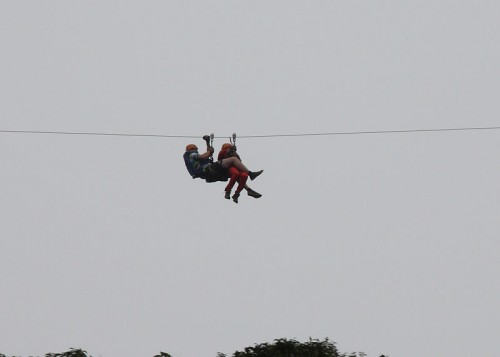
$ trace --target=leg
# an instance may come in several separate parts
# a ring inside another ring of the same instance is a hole
[[[248,174],[244,172],[241,172],[238,180],[239,184],[235,192],[239,194],[243,189],[245,186],[248,179]]]
[[[223,167],[227,169],[230,167],[235,167],[238,171],[243,172],[248,174],[251,180],[255,179],[257,177],[261,174],[262,174],[263,170],[262,170],[255,172],[250,171],[240,160],[235,157],[232,157],[224,159],[221,161],[222,167]]]
[[[233,194],[232,198],[235,203],[238,203],[238,199],[240,195],[241,190],[242,191],[246,184],[246,182],[248,178],[248,173],[244,172],[240,172],[240,175],[238,180],[239,184],[236,190],[234,196]]]
[[[240,172],[234,167],[230,167],[228,170],[228,174],[230,178],[229,182],[225,189],[226,194],[226,198],[229,198],[227,193],[231,191],[240,175]]]
[[[238,171],[248,173],[249,171],[243,163],[235,157],[231,157],[229,158],[223,159],[221,162],[223,167],[226,168],[235,167]]]

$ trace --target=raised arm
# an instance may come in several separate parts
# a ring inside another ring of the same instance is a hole
[[[214,152],[214,148],[212,147],[208,147],[208,150],[202,154],[199,154],[198,159],[201,160],[209,159],[213,154]]]

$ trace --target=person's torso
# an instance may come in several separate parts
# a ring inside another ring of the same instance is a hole
[[[206,165],[210,163],[209,159],[200,160],[199,158],[199,154],[196,152],[186,152],[183,157],[184,157],[185,164],[188,171],[193,177],[202,177],[203,175],[203,169]]]

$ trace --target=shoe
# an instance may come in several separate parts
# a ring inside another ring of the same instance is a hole
[[[231,191],[225,191],[224,199],[225,198],[226,199],[230,199],[231,197],[230,198]]]
[[[236,203],[238,203],[238,199],[240,195],[239,193],[235,193],[232,197],[233,201]]]
[[[249,172],[249,176],[251,180],[253,180],[257,177],[263,173],[263,170],[259,170],[261,171],[253,172]]]
[[[262,197],[262,194],[259,193],[251,189],[247,189],[247,192],[248,196],[255,197],[253,198],[258,198]]]

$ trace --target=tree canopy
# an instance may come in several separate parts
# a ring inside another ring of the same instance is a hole
[[[242,351],[235,351],[230,357],[368,357],[365,353],[361,352],[341,353],[338,350],[334,342],[331,342],[328,338],[321,340],[310,338],[307,342],[302,342],[292,339],[281,338],[275,340],[271,343],[263,343],[257,344],[251,347],[247,347]],[[47,353],[44,357],[92,357],[85,350],[72,348],[68,351],[60,353]],[[165,352],[161,352],[153,357],[174,357]],[[228,357],[226,354],[219,352],[216,357]],[[0,357],[9,357],[1,353],[0,353]],[[382,354],[380,357],[389,357]],[[12,357],[21,357],[19,356],[9,356]]]

